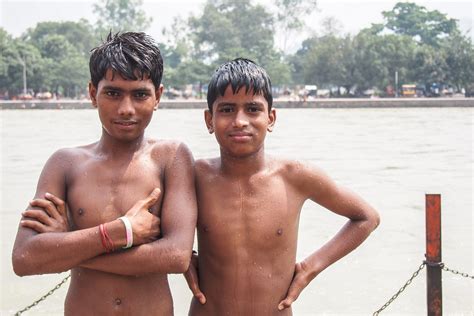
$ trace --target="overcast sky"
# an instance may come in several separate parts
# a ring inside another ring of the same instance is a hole
[[[85,18],[93,23],[97,19],[92,10],[93,1],[89,0],[0,0],[0,26],[15,37],[21,35],[27,28],[35,26],[40,21],[77,21],[81,18]],[[306,36],[312,31],[317,31],[322,19],[326,17],[334,17],[340,22],[343,32],[355,34],[361,29],[369,26],[373,23],[379,23],[383,21],[381,11],[391,10],[398,1],[386,0],[366,0],[362,1],[348,0],[319,0],[319,10],[309,17],[307,23],[309,27],[306,33],[300,36]],[[174,16],[186,17],[192,14],[199,15],[206,0],[144,0],[143,7],[148,16],[153,17],[153,22],[148,32],[156,38],[160,38],[162,28],[170,25]],[[437,10],[448,15],[448,17],[458,19],[461,29],[465,32],[472,30],[473,25],[474,7],[472,0],[460,0],[426,1],[411,1],[424,6],[431,10]],[[272,0],[254,0],[259,3],[270,4]],[[473,38],[473,31],[469,33]]]

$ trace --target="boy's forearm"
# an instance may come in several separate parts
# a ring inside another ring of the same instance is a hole
[[[58,273],[66,271],[76,266],[84,260],[98,255],[103,252],[103,248],[101,244],[98,229],[89,229],[80,231],[60,233],[44,233],[33,236],[25,244],[20,247],[15,247],[12,258],[15,273],[19,276],[52,273]],[[82,242],[77,241],[82,240]]]
[[[190,262],[192,250],[192,245],[186,246],[177,246],[170,240],[164,238],[147,244],[143,244],[120,252],[98,256],[81,263],[81,266],[87,268],[115,274],[133,276],[151,273],[183,273],[187,271]]]
[[[378,220],[349,220],[333,238],[326,243],[319,249],[304,260],[305,264],[310,270],[311,279],[315,278],[322,271],[332,264],[348,254],[358,247],[370,234],[378,225]]]
[[[105,252],[101,239],[100,231],[98,227],[94,227],[86,229],[68,232],[52,232],[48,233],[32,234],[29,229],[21,228],[22,232],[22,237],[15,245],[12,256],[13,266],[15,273],[20,276],[63,272],[71,269],[77,266],[82,262],[86,260],[97,256]],[[116,236],[123,235],[123,225],[117,221],[106,223],[110,233],[120,245],[125,242]]]

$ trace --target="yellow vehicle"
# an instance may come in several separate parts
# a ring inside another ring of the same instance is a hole
[[[401,93],[403,97],[416,97],[416,85],[414,84],[404,84],[403,86],[402,84],[402,89]]]

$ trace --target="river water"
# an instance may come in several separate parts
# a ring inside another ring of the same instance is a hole
[[[442,217],[443,261],[450,268],[473,275],[473,123],[474,113],[472,108],[417,108],[367,109],[279,109],[275,131],[267,137],[266,150],[270,154],[307,161],[321,167],[338,182],[357,192],[379,210],[382,221],[379,227],[361,247],[320,274],[303,292],[294,305],[294,315],[370,315],[384,304],[408,279],[424,260],[425,246],[425,193],[440,193],[442,198]],[[67,274],[18,277],[11,271],[11,252],[21,212],[33,196],[40,171],[46,160],[56,149],[94,142],[100,135],[100,125],[96,110],[0,110],[1,136],[1,211],[1,314],[9,315],[37,299],[54,287]],[[218,148],[214,138],[208,134],[203,121],[203,110],[157,110],[147,132],[148,137],[178,139],[187,143],[196,158],[217,156]],[[343,219],[308,201],[302,210],[298,247],[298,259],[303,259],[333,235],[343,223]],[[473,280],[443,271],[443,308],[445,315],[474,315]],[[399,297],[382,313],[388,315],[426,315],[426,273],[424,269]],[[172,275],[170,279],[174,298],[176,315],[186,315],[191,295],[181,275]],[[34,308],[30,315],[61,315],[66,291],[66,285]]]

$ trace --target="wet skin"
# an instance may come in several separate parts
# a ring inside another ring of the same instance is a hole
[[[55,273],[70,270],[72,276],[65,304],[65,315],[173,315],[172,300],[167,279],[167,273],[182,273],[188,268],[196,216],[193,163],[191,154],[184,144],[172,141],[158,141],[145,138],[144,132],[158,104],[163,87],[155,88],[150,79],[131,81],[109,71],[98,87],[90,86],[92,103],[97,107],[103,130],[101,139],[97,142],[86,146],[59,150],[47,162],[40,177],[35,199],[43,199],[47,191],[67,202],[69,231],[61,230],[52,217],[47,217],[42,227],[33,226],[33,218],[38,220],[42,217],[33,212],[39,208],[30,206],[25,213],[18,232],[13,258],[15,272],[20,275]],[[134,248],[121,250],[126,243],[124,225],[117,218],[126,214],[130,219],[134,233]],[[107,255],[102,244],[98,227],[103,222],[118,250]],[[150,199],[150,192],[155,195]]]
[[[193,269],[197,268],[196,282],[207,300],[203,305],[195,297],[191,304],[189,315],[292,315],[291,304],[314,277],[328,266],[358,246],[378,224],[378,216],[374,209],[353,193],[336,185],[324,172],[312,166],[294,161],[273,158],[264,154],[264,140],[267,132],[272,130],[276,117],[275,110],[269,111],[267,102],[262,95],[247,93],[244,88],[235,93],[228,87],[224,95],[216,98],[212,113],[207,111],[205,115],[208,130],[215,134],[220,147],[220,158],[196,161],[196,188],[199,208],[197,229],[198,247],[197,267],[193,265],[186,275],[189,284]],[[347,217],[348,222],[335,237],[300,263],[296,263],[297,235],[301,207],[309,199],[320,204],[337,214]]]

